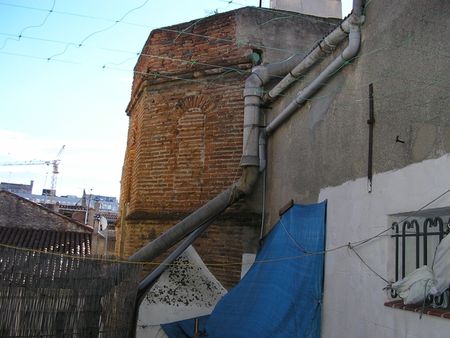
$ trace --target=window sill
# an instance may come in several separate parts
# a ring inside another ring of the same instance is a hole
[[[393,301],[389,301],[384,303],[385,306],[391,308],[405,310],[420,313],[422,312],[422,305],[420,304],[415,304],[405,305],[402,300],[395,300]],[[437,309],[429,307],[425,307],[423,313],[424,314],[442,318],[450,319],[450,309]]]

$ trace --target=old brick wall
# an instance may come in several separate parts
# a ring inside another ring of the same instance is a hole
[[[243,107],[242,92],[245,78],[252,65],[250,59],[251,49],[234,44],[235,29],[234,12],[194,22],[153,31],[150,36],[137,65],[131,100],[128,110],[130,118],[127,149],[122,178],[121,205],[126,218],[117,229],[116,254],[127,257],[223,190],[240,176],[239,164],[242,144]],[[218,222],[197,242],[197,249],[204,260],[213,264],[212,271],[225,285],[230,286],[239,279],[240,266],[236,265],[218,267],[222,263],[239,263],[246,244],[244,239],[254,238],[257,243],[257,217],[243,216],[237,215]],[[243,217],[248,221],[244,226],[238,217]],[[190,34],[179,34],[180,29]]]
[[[89,227],[74,221],[67,217],[56,213],[33,202],[29,201],[14,194],[4,191],[0,191],[0,226],[8,227],[34,229],[79,232],[92,232],[92,229]]]
[[[127,109],[129,120],[128,140],[121,182],[121,214],[117,227],[116,255],[127,257],[222,191],[240,177],[241,170],[239,164],[241,155],[244,102],[242,96],[244,82],[252,67],[252,55],[253,51],[264,52],[264,29],[272,29],[266,21],[280,14],[249,8],[219,14],[182,24],[152,31],[136,66],[130,103]],[[219,280],[228,287],[239,281],[242,252],[256,252],[259,235],[260,218],[258,208],[242,203],[231,207],[196,243],[197,250]],[[256,20],[260,32],[241,29],[238,35],[237,26],[247,20]],[[301,41],[305,44],[312,44],[328,26],[322,23],[323,27]],[[297,42],[288,33],[278,38]],[[283,53],[290,55],[293,48],[286,48]],[[273,50],[281,51],[276,45]],[[286,42],[286,47],[292,47]]]
[[[130,116],[129,142],[123,180],[124,200],[130,203],[126,214],[153,212],[175,212],[193,210],[215,195],[239,176],[239,168],[242,122],[242,90],[246,72],[251,66],[250,60],[251,48],[238,48],[234,41],[235,32],[234,11],[197,21],[153,31],[136,67],[132,98],[128,111]]]
[[[259,240],[259,220],[258,215],[251,215],[228,213],[227,215],[219,219],[210,226],[201,237],[196,240],[194,244],[195,248],[211,271],[220,281],[226,288],[230,288],[239,280],[241,268],[240,265],[242,253],[249,252],[256,252]],[[139,220],[130,220],[121,225],[128,230],[121,233],[125,236],[122,238],[125,257],[131,254],[138,248],[152,240],[182,219],[155,219]],[[155,267],[158,262],[162,262],[163,255],[150,265],[145,266],[145,271],[148,272]],[[118,248],[118,240],[116,243],[116,253]]]
[[[193,210],[210,199],[240,176],[239,162],[241,152],[242,116],[240,112],[243,108],[240,79],[232,75],[221,81],[231,86],[225,93],[221,87],[202,88],[201,84],[170,84],[154,89],[149,89],[140,97],[143,103],[138,113],[131,118],[137,118],[139,126],[133,165],[128,214],[169,213]]]

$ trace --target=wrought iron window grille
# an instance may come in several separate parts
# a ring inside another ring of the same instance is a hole
[[[395,241],[394,247],[395,255],[395,281],[403,278],[411,271],[425,265],[432,267],[434,259],[434,254],[437,246],[440,242],[450,231],[450,216],[422,216],[417,217],[408,217],[398,222],[394,221],[391,226],[392,230],[391,238]],[[425,305],[437,308],[449,308],[449,288],[441,295],[436,297],[430,296],[427,299]],[[398,296],[394,290],[391,290],[391,298],[397,298]]]

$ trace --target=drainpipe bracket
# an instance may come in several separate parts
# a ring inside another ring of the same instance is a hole
[[[250,75],[254,75],[258,77],[261,86],[269,80],[271,76],[270,75],[266,66],[267,65],[260,65],[258,66],[257,66],[252,69],[252,74]]]
[[[264,104],[268,104],[272,102],[275,99],[271,97],[269,93],[265,93],[262,98],[262,100]],[[263,107],[266,108],[267,110],[267,107]]]
[[[330,54],[335,50],[337,46],[331,43],[326,39],[328,38],[324,38],[319,44],[318,46],[322,52],[326,54]],[[298,78],[294,76],[293,75],[290,71],[290,75],[294,77],[294,78]]]
[[[240,166],[243,167],[252,166],[259,167],[260,162],[258,156],[247,155],[243,155],[240,162]]]
[[[352,14],[350,18],[349,19],[349,24],[351,25],[360,26],[360,25],[364,24],[365,20],[365,16],[363,15],[359,16]]]
[[[260,87],[249,87],[245,88],[243,93],[244,97],[249,96],[255,96],[262,97],[263,95],[263,89]]]

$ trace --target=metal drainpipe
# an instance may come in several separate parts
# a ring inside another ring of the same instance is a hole
[[[255,67],[252,73],[246,80],[244,92],[244,121],[243,144],[243,153],[240,166],[244,169],[240,179],[228,188],[174,226],[169,229],[157,238],[140,249],[128,258],[131,261],[151,261],[163,253],[204,223],[219,216],[225,209],[246,195],[250,194],[258,178],[259,172],[259,139],[260,119],[260,108],[263,91],[263,86],[275,76],[284,75],[297,64],[304,56],[304,54],[297,54],[282,62]]]
[[[264,129],[260,130],[259,122],[260,118],[260,106],[262,99],[262,88],[272,77],[286,74],[294,66],[301,55],[296,55],[283,62],[256,67],[246,82],[246,86],[244,90],[244,122],[243,153],[241,164],[243,171],[241,178],[227,189],[157,238],[139,250],[128,259],[132,261],[150,261],[157,257],[187,235],[192,234],[167,258],[166,262],[171,262],[209,226],[214,220],[219,215],[230,205],[251,192],[258,178],[259,172],[264,170],[266,163],[266,137],[272,133],[306,100],[315,93],[334,72],[358,52],[360,43],[360,36],[359,25],[362,21],[361,17],[362,11],[362,0],[353,0],[353,16],[349,39],[349,44],[338,58],[333,61],[314,81],[298,94],[294,101]],[[134,313],[134,322],[137,323],[139,305],[147,289],[166,268],[168,264],[163,264],[158,267],[154,273],[149,275],[140,286],[138,301]],[[134,325],[130,334],[133,338],[136,333],[136,325]]]
[[[138,294],[137,296],[139,304],[142,301],[143,297],[148,289],[152,286],[161,275],[189,246],[205,231],[212,222],[212,220],[203,224],[184,239],[178,247],[156,268],[139,283],[138,288]]]
[[[243,153],[241,164],[243,171],[241,178],[227,189],[162,234],[157,238],[140,249],[129,258],[130,261],[151,261],[163,253],[202,224],[217,217],[229,206],[252,191],[259,174],[259,158],[260,106],[262,102],[263,86],[275,76],[279,76],[287,73],[304,58],[304,55],[298,54],[282,62],[255,67],[252,73],[246,81],[244,92],[244,116]],[[339,57],[332,62],[319,76],[297,95],[296,99],[287,106],[265,129],[266,134],[269,135],[294,113],[297,109],[301,105],[319,89],[323,86],[327,79],[358,52],[360,43],[360,36],[359,25],[361,21],[362,0],[353,0],[353,10],[349,38],[349,44]]]
[[[340,55],[329,64],[313,81],[297,94],[296,98],[271,121],[265,130],[267,135],[269,136],[295,112],[307,100],[315,94],[320,88],[324,86],[329,79],[343,66],[355,56],[357,55],[360,47],[360,40],[361,36],[360,31],[360,25],[362,22],[362,17],[354,14],[360,12],[354,10],[354,12],[350,18],[350,25],[349,42],[347,46]],[[354,3],[359,3],[361,8],[361,0],[355,0]]]
[[[328,35],[321,40],[302,61],[298,64],[277,84],[264,96],[264,101],[271,101],[278,96],[289,86],[300,78],[314,65],[321,60],[327,55],[333,52],[340,43],[347,37],[350,32],[351,22],[354,19],[349,16],[337,27]]]
[[[172,227],[154,240],[140,249],[127,259],[131,261],[151,261],[163,253],[194,230],[207,221],[218,216],[230,205],[234,203],[242,197],[250,192],[258,177],[258,167],[249,167],[244,169],[241,178],[227,189]]]

